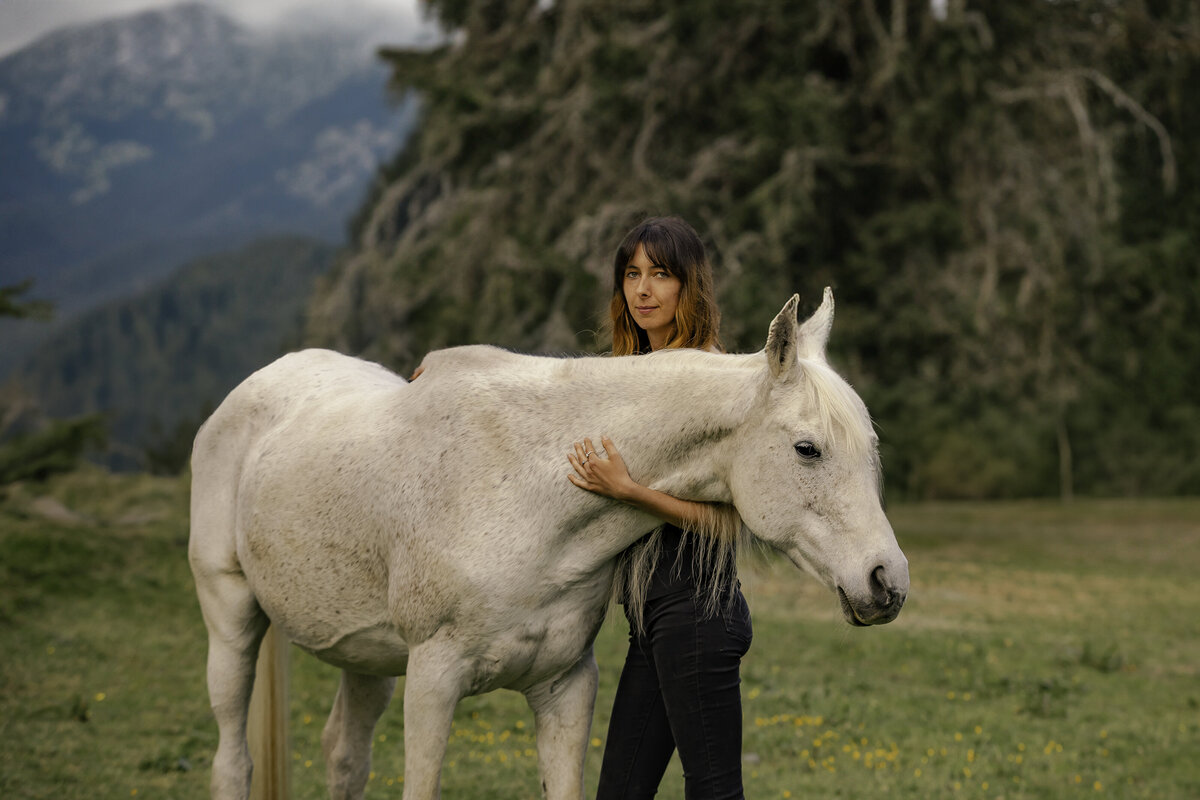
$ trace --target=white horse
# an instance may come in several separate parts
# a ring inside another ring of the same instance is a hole
[[[799,326],[794,296],[773,321],[764,351],[748,356],[677,350],[627,358],[555,358],[524,356],[478,345],[429,354],[422,377],[411,384],[377,365],[318,349],[291,354],[259,371],[234,390],[199,431],[193,453],[190,559],[209,636],[208,685],[220,736],[211,779],[216,798],[247,798],[252,770],[245,728],[257,653],[266,628],[344,672],[322,737],[332,797],[360,798],[368,778],[372,729],[390,700],[398,675],[404,675],[405,800],[438,797],[441,768],[456,703],[464,696],[505,688],[523,692],[535,715],[538,759],[545,798],[583,798],[583,764],[598,681],[591,645],[606,612],[616,556],[660,522],[630,506],[582,491],[566,480],[569,443],[604,432],[619,444],[636,480],[682,498],[733,503],[749,530],[837,593],[846,620],[854,625],[884,624],[897,616],[908,592],[908,566],[881,507],[877,443],[866,409],[856,394],[825,362],[824,352],[833,314],[832,293],[826,288],[822,306]]]

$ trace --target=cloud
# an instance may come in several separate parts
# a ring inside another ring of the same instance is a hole
[[[49,0],[1,0],[0,5],[0,54],[6,54],[23,46],[58,27],[89,22],[104,18],[169,4],[166,0]]]
[[[326,24],[330,23],[360,25],[383,22],[389,25],[403,25],[406,30],[430,25],[418,6],[419,0],[342,0],[334,4],[326,0],[209,0],[231,16],[253,27],[264,28]]]
[[[436,27],[424,17],[418,6],[419,0],[341,0],[333,4],[319,0],[205,0],[241,22],[255,28],[302,27],[331,24],[368,27],[377,32],[377,45],[386,39],[391,43],[400,44],[427,40],[436,35]],[[58,28],[175,4],[180,0],[0,0],[0,57],[7,54]]]

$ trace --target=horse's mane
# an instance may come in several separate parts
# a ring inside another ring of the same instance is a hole
[[[865,405],[847,381],[823,361],[801,358],[798,362],[802,374],[811,388],[811,392],[823,432],[830,440],[846,449],[852,458],[872,454],[876,446],[876,438],[869,413]],[[644,365],[645,369],[660,373],[664,370],[687,372],[702,362],[707,367],[719,366],[735,369],[744,367],[748,362],[761,358],[761,353],[749,354],[718,354],[692,349],[668,349],[640,356],[629,356],[630,361]]]
[[[736,559],[739,544],[748,534],[734,506],[722,503],[707,503],[704,516],[699,524],[683,531],[684,541],[680,544],[679,555],[687,551],[687,541],[693,541],[697,557],[690,563],[681,563],[679,556],[671,563],[663,563],[662,568],[671,570],[678,575],[689,569],[696,587],[695,601],[701,617],[712,617],[721,613],[724,601],[735,589]],[[644,632],[644,608],[652,574],[659,565],[662,555],[664,527],[660,526],[643,539],[628,548],[619,556],[612,586],[616,599],[625,604],[632,624],[639,632]]]
[[[874,453],[876,446],[876,439],[869,414],[863,402],[846,381],[824,362],[810,360],[800,360],[801,368],[810,385],[823,432],[835,443],[845,448],[851,457],[860,457]]]
[[[869,458],[875,477],[877,494],[882,505],[884,501],[883,473],[877,445],[878,441],[869,412],[859,396],[854,391],[849,383],[823,362],[802,360],[801,364],[813,390],[813,394],[823,430],[834,443],[843,447],[849,458]]]
[[[861,399],[845,379],[823,361],[810,359],[798,359],[799,368],[810,389],[823,433],[834,443],[844,448],[851,457],[869,456],[875,451],[877,439],[868,410]],[[701,362],[707,367],[722,366],[734,369],[743,367],[750,361],[761,358],[761,353],[741,355],[710,353],[698,350],[670,349],[644,355],[627,357],[656,372],[666,369],[686,372]]]

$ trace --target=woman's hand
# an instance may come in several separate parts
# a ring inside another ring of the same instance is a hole
[[[688,530],[702,532],[708,535],[718,535],[726,528],[721,525],[721,518],[732,514],[734,535],[741,523],[732,506],[681,499],[637,483],[632,479],[622,458],[611,439],[601,436],[603,455],[597,453],[590,439],[584,439],[582,443],[574,443],[574,452],[568,454],[568,459],[574,469],[567,477],[575,486],[627,503],[664,521]]]
[[[582,443],[574,442],[574,452],[568,454],[568,460],[574,469],[574,473],[568,473],[568,479],[576,486],[614,499],[626,501],[641,487],[633,481],[623,460],[612,441],[607,436],[601,436],[603,455],[597,453],[590,439],[585,438]]]

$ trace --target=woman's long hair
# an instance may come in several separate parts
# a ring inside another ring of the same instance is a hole
[[[651,263],[663,268],[682,282],[676,311],[674,335],[663,348],[691,348],[720,351],[719,333],[720,317],[714,298],[712,271],[705,249],[696,231],[684,220],[675,216],[648,218],[630,231],[621,243],[614,258],[614,289],[610,307],[614,356],[650,353],[648,335],[635,323],[624,294],[624,275],[640,244]],[[696,602],[702,616],[711,617],[720,611],[723,601],[735,587],[737,542],[743,525],[734,507],[723,504],[706,504],[701,522],[684,530],[683,554],[688,540],[694,540],[696,557],[690,565],[679,561],[661,566],[677,575],[690,568],[696,587]],[[661,559],[663,534],[662,526],[620,554],[613,586],[618,600],[626,605],[627,613],[636,630],[644,632],[644,607],[651,576]]]
[[[682,283],[675,315],[675,332],[664,348],[693,348],[705,350],[720,349],[719,337],[720,315],[715,302],[711,267],[702,242],[694,229],[683,219],[673,216],[647,219],[631,230],[621,243],[615,255],[613,268],[614,286],[610,307],[612,329],[613,355],[630,355],[650,352],[650,346],[646,332],[637,325],[627,304],[624,292],[624,275],[640,244],[644,249],[646,256],[654,265],[664,268]]]

